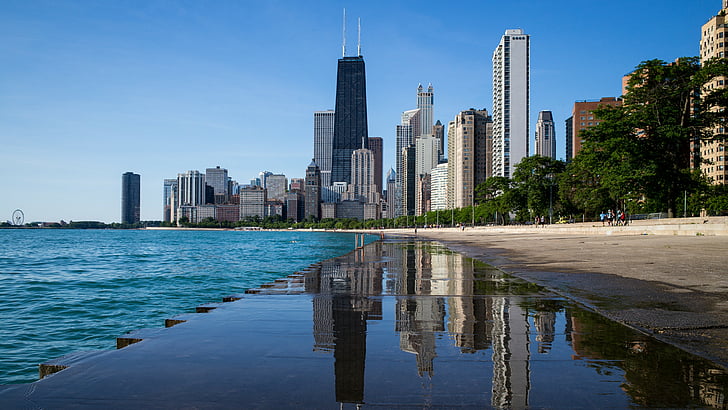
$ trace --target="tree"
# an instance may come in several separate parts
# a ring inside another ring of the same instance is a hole
[[[537,155],[524,158],[516,166],[513,173],[513,183],[517,192],[513,199],[518,200],[519,219],[530,219],[536,216],[547,216],[551,210],[555,209],[558,199],[557,179],[566,167],[564,162],[547,157]]]
[[[580,136],[584,141],[581,151],[570,165],[566,176],[574,185],[575,191],[568,193],[573,200],[588,209],[608,203],[619,206],[628,198],[644,197],[647,210],[666,210],[671,217],[675,214],[677,202],[687,192],[695,192],[699,187],[699,179],[694,177],[691,170],[691,146],[710,136],[710,127],[725,121],[726,112],[715,108],[728,102],[725,90],[710,91],[701,96],[700,91],[707,80],[728,73],[725,60],[714,61],[701,68],[698,57],[687,57],[670,64],[660,60],[650,60],[640,63],[630,77],[622,106],[596,110],[595,115],[600,121],[598,125],[582,132]]]

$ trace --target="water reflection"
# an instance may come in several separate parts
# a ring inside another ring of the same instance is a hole
[[[670,407],[705,406],[725,408],[726,372],[714,365],[572,305],[534,285],[512,278],[482,263],[451,252],[434,243],[385,241],[372,244],[345,257],[326,261],[305,274],[305,290],[313,294],[313,350],[333,354],[336,401],[340,403],[371,404],[393,403],[379,388],[380,370],[368,378],[366,372],[368,326],[373,320],[385,325],[391,322],[399,341],[399,351],[413,357],[411,370],[428,386],[421,398],[423,404],[488,406],[525,408],[531,406],[584,406],[588,403],[621,407],[630,406]],[[371,347],[379,357],[391,358],[393,373],[398,355],[377,344]],[[471,378],[467,373],[471,363],[477,366]],[[463,373],[464,380],[453,380],[452,374]],[[369,396],[364,382],[373,386]]]

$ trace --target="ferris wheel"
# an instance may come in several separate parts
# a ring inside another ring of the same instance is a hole
[[[12,217],[12,224],[15,226],[21,226],[24,222],[24,214],[22,210],[18,209],[17,209],[13,212]]]

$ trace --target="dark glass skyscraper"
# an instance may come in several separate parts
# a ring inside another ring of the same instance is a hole
[[[122,175],[122,184],[121,223],[131,224],[140,222],[140,175],[131,172],[127,172]]]
[[[365,68],[363,56],[351,57],[345,57],[338,60],[333,146],[332,155],[331,182],[351,182],[351,158],[354,150],[362,148],[368,148],[368,138],[366,92]]]

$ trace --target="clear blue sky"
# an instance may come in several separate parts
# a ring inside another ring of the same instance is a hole
[[[142,220],[162,219],[162,181],[187,170],[223,166],[237,182],[247,182],[263,169],[302,178],[313,153],[313,111],[334,108],[336,67],[341,51],[342,8],[347,8],[349,51],[356,53],[356,17],[362,21],[362,53],[366,61],[369,134],[385,138],[385,167],[394,166],[395,129],[402,111],[416,107],[416,85],[432,83],[435,90],[435,118],[447,124],[459,111],[473,107],[491,109],[491,55],[506,28],[523,28],[531,37],[531,139],[539,110],[552,110],[557,123],[558,153],[564,156],[564,120],[569,116],[574,101],[620,95],[621,77],[643,60],[698,55],[700,27],[721,8],[721,0],[615,0],[598,2],[529,0],[456,2],[432,1],[276,1],[132,0],[121,1],[5,0],[0,3],[0,220],[9,220],[14,209],[22,208],[28,221],[89,220],[120,221],[121,174],[129,170],[142,175]]]

